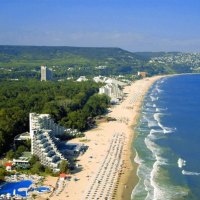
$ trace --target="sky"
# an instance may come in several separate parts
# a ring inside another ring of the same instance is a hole
[[[172,51],[195,52],[200,52],[200,0],[0,0],[0,45],[22,45],[67,46],[107,47],[119,47],[133,52],[144,51]]]

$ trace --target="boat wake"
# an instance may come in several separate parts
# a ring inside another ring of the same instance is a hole
[[[185,175],[196,176],[200,176],[200,173],[198,172],[192,172],[184,170],[182,170],[182,174]]]

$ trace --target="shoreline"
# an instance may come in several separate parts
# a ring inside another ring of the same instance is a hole
[[[143,102],[145,96],[149,89],[155,82],[161,78],[166,77],[164,76],[154,76],[156,77],[146,78],[150,80],[150,84],[145,88],[141,97],[138,101],[136,105],[136,112],[132,123],[130,127],[129,141],[127,145],[128,147],[127,156],[126,154],[125,160],[127,168],[123,168],[122,167],[123,171],[122,175],[119,180],[120,181],[120,185],[118,187],[117,193],[115,197],[116,199],[117,200],[129,200],[131,199],[131,195],[134,188],[137,184],[139,180],[138,176],[137,175],[137,169],[138,165],[134,160],[136,153],[135,149],[133,147],[133,143],[135,139],[137,136],[135,132],[135,129],[136,127],[141,114],[141,109]]]
[[[84,154],[79,156],[77,164],[80,168],[76,172],[72,172],[71,177],[71,181],[66,181],[65,185],[60,193],[49,198],[57,200],[62,199],[67,199],[71,200],[78,199],[84,199],[85,194],[90,191],[92,181],[102,172],[102,161],[106,161],[107,156],[112,156],[112,152],[110,149],[114,135],[117,133],[123,134],[124,140],[123,147],[118,159],[112,159],[120,161],[116,165],[116,171],[113,175],[112,185],[110,187],[110,192],[113,198],[118,200],[123,199],[123,200],[130,199],[131,193],[133,189],[133,186],[137,184],[138,178],[136,174],[137,170],[137,164],[133,162],[135,155],[132,145],[135,137],[134,128],[137,124],[141,108],[145,94],[153,83],[164,76],[157,76],[153,77],[149,77],[133,82],[130,86],[125,86],[123,91],[126,95],[122,102],[108,109],[110,112],[106,116],[117,120],[107,122],[103,122],[93,129],[85,132],[85,137],[87,141],[83,142],[81,138],[77,138],[70,141],[69,143],[80,143],[88,146],[87,150]],[[56,182],[56,179],[52,177],[48,177],[45,184],[55,186]],[[110,163],[107,171],[113,168]],[[102,181],[101,185],[107,183]],[[73,180],[77,178],[77,182]],[[50,196],[42,196],[46,198]],[[105,179],[109,177],[109,174]]]

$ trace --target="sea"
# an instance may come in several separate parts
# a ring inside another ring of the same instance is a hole
[[[138,164],[137,175],[139,179],[138,183],[132,192],[131,199],[138,200],[200,200],[200,74],[188,75],[190,74],[162,78],[155,82],[149,90],[144,99],[140,118],[137,126],[135,130],[137,136],[133,143],[133,147],[136,153],[134,161]]]

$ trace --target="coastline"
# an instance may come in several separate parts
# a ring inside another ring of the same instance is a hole
[[[80,169],[70,175],[72,180],[67,182],[64,187],[60,193],[49,198],[57,200],[64,198],[71,199],[84,199],[85,194],[88,190],[90,185],[94,178],[101,168],[101,164],[104,159],[106,159],[111,144],[113,139],[113,136],[117,133],[122,133],[125,139],[124,140],[123,149],[120,156],[119,161],[121,160],[122,164],[116,174],[117,181],[113,180],[114,184],[114,187],[112,187],[111,192],[113,197],[118,200],[123,199],[123,200],[130,199],[131,194],[133,187],[138,183],[138,178],[136,174],[137,170],[137,165],[133,162],[135,155],[134,151],[132,148],[132,143],[134,140],[135,135],[133,130],[137,122],[140,112],[141,106],[143,102],[143,98],[150,87],[154,82],[165,76],[154,76],[156,77],[145,78],[134,82],[130,85],[125,87],[123,91],[127,95],[124,99],[120,104],[116,105],[109,109],[108,117],[114,118],[117,120],[106,122],[102,122],[95,128],[86,132],[85,137],[86,141],[81,140],[83,139],[78,138],[71,140],[70,143],[79,143],[87,145],[88,147],[87,151],[82,155],[78,157],[78,161],[77,163]],[[56,183],[55,178],[49,176],[46,181],[45,181],[47,185],[51,185],[54,187]],[[74,181],[74,178],[78,180],[79,181]],[[45,198],[49,197],[45,195]]]
[[[141,107],[143,103],[144,98],[150,87],[159,79],[164,77],[166,76],[154,76],[156,77],[146,78],[147,80],[148,78],[149,85],[148,83],[142,92],[142,93],[139,99],[135,103],[135,110],[132,123],[129,128],[130,130],[129,138],[129,142],[127,144],[127,148],[128,150],[126,155],[124,159],[125,159],[126,166],[122,168],[123,170],[121,177],[119,179],[120,184],[117,188],[117,192],[115,196],[115,200],[130,200],[131,198],[132,191],[137,184],[138,182],[137,170],[138,164],[134,162],[134,160],[136,153],[133,147],[133,143],[136,136],[135,132],[135,128],[139,119],[141,112]]]

